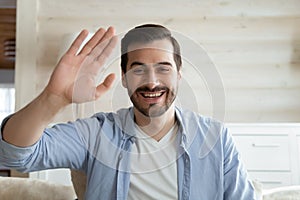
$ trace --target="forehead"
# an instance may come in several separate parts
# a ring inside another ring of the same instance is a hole
[[[129,60],[134,59],[145,57],[149,58],[152,57],[165,57],[165,56],[173,58],[173,46],[170,40],[166,39],[162,39],[164,40],[156,40],[152,42],[146,43],[133,43],[128,46],[128,58]]]
[[[150,50],[148,49],[154,50],[158,50],[167,52],[172,53],[173,53],[173,46],[170,40],[166,39],[162,39],[164,40],[155,40],[151,42],[145,43],[133,43],[128,46],[128,52],[126,53],[129,53],[142,50]]]

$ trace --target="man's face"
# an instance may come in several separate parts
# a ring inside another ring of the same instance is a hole
[[[145,44],[138,43],[132,44],[128,47],[128,60],[126,74],[122,74],[122,80],[123,86],[127,88],[131,100],[135,108],[144,115],[150,117],[155,117],[160,116],[165,113],[175,100],[177,93],[179,80],[181,76],[177,69],[173,55],[173,48],[172,44],[169,40],[166,39],[162,40],[158,40]]]

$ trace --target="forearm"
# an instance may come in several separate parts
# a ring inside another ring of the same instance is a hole
[[[114,36],[114,29],[111,27],[106,31],[100,28],[78,54],[79,48],[85,39],[88,33],[86,30],[82,31],[72,44],[69,49],[60,60],[52,74],[46,89],[37,98],[24,108],[16,113],[7,121],[2,130],[3,139],[7,142],[17,146],[24,147],[29,146],[37,142],[42,135],[43,131],[61,109],[72,102],[81,103],[95,100],[108,91],[111,88],[115,75],[108,75],[102,83],[97,85],[94,80],[101,68],[116,44],[117,40]]]
[[[9,143],[17,146],[22,147],[30,146],[37,142],[42,135],[43,131],[52,120],[59,111],[68,104],[64,99],[58,96],[52,94],[45,90],[40,95],[24,108],[12,115],[5,125],[2,132],[4,140]]]

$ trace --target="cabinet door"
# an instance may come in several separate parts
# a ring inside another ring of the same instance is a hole
[[[291,167],[290,165],[289,144],[289,136],[278,136],[274,135],[272,136],[250,135],[242,136],[238,136],[234,136],[235,141],[238,149],[241,154],[243,160],[247,169],[254,171],[254,170],[259,171],[289,171]]]
[[[273,188],[287,186],[292,185],[292,176],[290,172],[256,172],[250,171],[248,172],[251,180],[255,180],[261,183],[262,184],[264,189],[268,189]]]

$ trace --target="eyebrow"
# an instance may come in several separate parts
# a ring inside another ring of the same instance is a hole
[[[147,66],[145,65],[147,64],[140,62],[136,61],[132,63],[131,63],[130,67],[137,65]]]
[[[131,63],[130,67],[137,65],[146,66],[148,66],[146,64],[141,62],[136,61],[132,63]],[[167,61],[163,62],[159,62],[155,64],[155,66],[160,65],[164,65],[171,66],[172,68],[172,64],[169,62],[165,62]]]
[[[157,65],[165,65],[173,67],[171,66],[173,66],[170,62],[164,61],[166,62],[161,62],[154,64]]]

